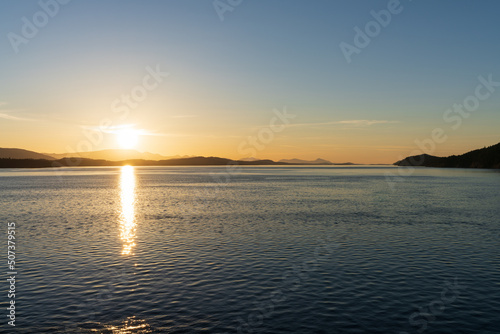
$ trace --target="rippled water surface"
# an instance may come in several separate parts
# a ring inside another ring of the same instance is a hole
[[[3,279],[1,303],[3,319],[0,330],[6,333],[396,333],[500,333],[500,173],[482,170],[418,169],[405,176],[393,167],[336,167],[332,168],[274,167],[243,167],[235,171],[220,167],[124,167],[120,168],[71,168],[55,170],[0,170],[0,216],[3,227],[1,248],[7,250],[7,222],[16,222],[17,285],[16,290],[16,329],[7,326],[7,283]],[[3,277],[7,271],[6,250],[4,254]]]

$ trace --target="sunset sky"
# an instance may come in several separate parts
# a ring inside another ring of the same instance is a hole
[[[54,1],[14,1],[0,0],[0,147],[20,148],[48,153],[128,147],[168,156],[177,155],[218,156],[237,159],[253,156],[278,160],[283,158],[326,159],[334,162],[391,163],[414,152],[418,147],[416,141],[433,142],[435,155],[458,154],[500,142],[500,106],[500,2],[492,0],[479,2],[454,0],[434,1],[354,1],[242,0],[222,0],[218,2],[198,0],[144,1],[92,0]],[[357,51],[346,58],[341,46],[348,44]],[[471,111],[446,111],[464,102]],[[293,114],[283,122],[276,114]],[[439,141],[429,139],[438,128]],[[356,39],[357,27],[366,35]]]

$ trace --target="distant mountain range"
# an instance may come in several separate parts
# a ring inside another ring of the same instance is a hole
[[[269,160],[245,161],[236,161],[228,159],[215,157],[192,157],[185,158],[162,160],[152,160],[136,159],[120,161],[99,160],[83,158],[64,158],[56,160],[38,159],[22,159],[0,158],[0,168],[35,168],[58,167],[78,167],[101,166],[121,166],[125,165],[142,166],[222,166],[234,164],[235,165],[287,165],[284,163],[280,163]]]
[[[439,157],[426,154],[408,157],[393,164],[399,166],[414,166],[437,167],[464,168],[477,168],[500,169],[500,142],[498,144],[480,149],[474,150],[458,156],[454,155],[447,157]]]
[[[206,165],[225,165],[233,163],[241,165],[352,165],[352,163],[338,164],[322,159],[311,161],[297,159],[281,160],[277,162],[270,160],[261,160],[254,158],[248,158],[237,161],[229,159],[214,157],[203,157],[181,156],[168,157],[157,154],[132,150],[106,150],[90,152],[57,154],[52,153],[44,154],[26,150],[18,149],[10,149],[0,148],[0,168],[35,168],[63,166],[118,166],[126,164],[130,164],[138,166],[157,166],[162,165],[166,166],[183,165],[187,166]]]
[[[298,159],[294,158],[296,159],[283,159],[278,162],[282,162],[290,164],[299,164],[310,165],[308,164],[315,165],[332,165],[332,162],[322,159],[319,158],[313,161],[310,161]]]
[[[319,158],[313,161],[305,160],[295,158],[293,159],[283,159],[278,161],[278,163],[282,163],[296,165],[356,165],[353,163],[348,162],[344,163],[333,163],[330,161],[323,159]],[[239,159],[242,161],[259,161],[259,159],[252,157],[248,157],[250,158]]]
[[[319,158],[313,161],[304,160],[298,159],[294,158],[296,159],[283,159],[278,162],[283,163],[298,165],[353,165],[355,164],[349,162],[343,163],[333,163],[330,161],[322,159]]]
[[[32,168],[74,166],[119,166],[127,164],[138,166],[182,166],[221,165],[235,164],[247,165],[356,165],[352,163],[333,163],[327,160],[319,159],[312,161],[297,159],[283,159],[277,162],[270,160],[261,160],[253,158],[247,158],[237,161],[229,159],[214,157],[203,157],[181,156],[168,157],[157,154],[132,150],[106,150],[80,153],[46,154],[15,148],[0,148],[0,168]],[[500,142],[498,144],[469,152],[459,156],[439,157],[426,154],[408,157],[393,164],[403,166],[446,167],[471,168],[487,168],[500,169]]]

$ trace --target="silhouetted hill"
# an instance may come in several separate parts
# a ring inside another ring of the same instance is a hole
[[[272,165],[281,164],[275,162],[271,160],[265,160],[243,161],[237,161],[229,159],[216,157],[193,157],[189,158],[173,159],[158,161],[162,165],[170,166],[177,165],[193,166],[210,165],[226,165],[230,164],[247,165]]]
[[[441,157],[434,156],[426,154],[422,154],[420,155],[408,157],[402,160],[396,162],[394,165],[403,166],[433,166],[437,164],[445,158]]]
[[[299,159],[283,159],[278,162],[283,163],[297,165],[354,165],[356,164],[350,162],[340,163],[333,163],[330,161],[324,159],[318,158],[317,160],[311,161]]]
[[[121,166],[125,165],[142,166],[222,166],[231,164],[240,165],[287,165],[284,163],[280,163],[269,160],[245,161],[236,161],[228,159],[215,157],[197,157],[176,159],[164,160],[152,160],[134,159],[119,161],[113,161],[81,158],[79,157],[69,157],[57,160],[29,159],[0,159],[0,168],[35,168],[58,167],[79,167],[102,166]]]
[[[192,158],[171,159],[159,161],[162,165],[226,165],[233,160],[223,158],[213,157],[190,157]]]
[[[462,168],[487,168],[500,169],[500,142],[498,144],[469,152],[458,156],[455,155],[447,157],[438,157],[425,154],[409,157],[408,157],[393,164],[395,165],[402,166],[414,166],[437,167]]]
[[[51,156],[35,152],[22,149],[12,148],[0,148],[0,159],[2,158],[19,159],[35,159],[56,160]]]
[[[0,168],[42,168],[53,167],[53,160],[39,159],[16,159],[4,158],[0,158]]]
[[[332,165],[333,163],[329,161],[322,159],[319,158],[313,161],[304,160],[298,159],[294,158],[296,159],[283,159],[278,162],[281,162],[291,164],[311,165]]]

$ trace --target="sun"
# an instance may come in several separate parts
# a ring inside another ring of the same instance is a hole
[[[137,147],[139,140],[139,134],[136,130],[128,128],[129,129],[122,129],[116,132],[116,139],[119,145],[122,149],[133,149]]]

